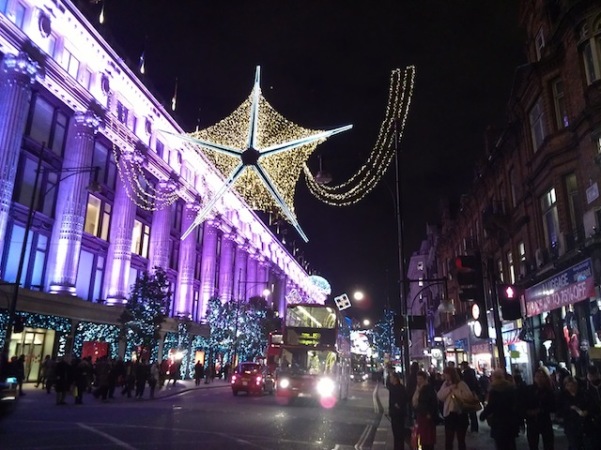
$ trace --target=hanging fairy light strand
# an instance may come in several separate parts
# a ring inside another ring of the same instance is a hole
[[[327,186],[317,181],[305,163],[303,167],[303,172],[310,191],[315,197],[327,204],[335,206],[346,206],[354,204],[363,199],[378,183],[386,172],[395,154],[394,140],[402,137],[408,114],[414,87],[415,71],[415,66],[408,66],[404,70],[396,69],[391,73],[388,102],[385,117],[381,124],[378,137],[368,159],[353,176],[343,183],[333,186]]]

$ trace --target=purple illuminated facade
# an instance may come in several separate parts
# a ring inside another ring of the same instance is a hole
[[[165,269],[171,283],[173,317],[192,319],[197,334],[208,333],[202,325],[209,299],[216,296],[225,301],[247,299],[262,292],[266,286],[273,290],[268,302],[283,315],[287,293],[294,288],[310,301],[324,302],[325,297],[311,282],[307,273],[263,222],[235,194],[227,194],[216,206],[213,216],[182,241],[181,235],[193,221],[197,212],[221,181],[214,169],[203,159],[169,143],[158,130],[181,134],[183,130],[70,1],[26,0],[15,2],[0,2],[0,277],[4,283],[16,283],[18,262],[24,262],[17,310],[68,318],[74,327],[82,321],[114,325],[137,274],[158,267]],[[125,166],[137,168],[148,182],[147,190],[158,198],[154,203],[142,203],[139,178],[134,179],[122,170]],[[42,338],[44,352],[56,350],[59,336],[49,329]],[[26,253],[21,252],[22,239],[27,239]],[[33,212],[28,208],[36,191]],[[41,168],[34,191],[38,163]],[[21,49],[34,47],[38,48],[30,53]],[[31,228],[26,226],[28,216],[32,219]],[[10,286],[1,287],[8,293]]]

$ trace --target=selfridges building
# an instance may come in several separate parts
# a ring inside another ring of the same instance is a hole
[[[11,335],[8,356],[26,354],[28,379],[36,379],[43,355],[82,354],[85,349],[125,358],[125,345],[119,337],[118,320],[138,274],[161,267],[169,279],[171,298],[170,317],[161,329],[160,358],[176,345],[178,324],[186,317],[192,339],[210,334],[204,319],[210,298],[242,301],[260,294],[267,285],[272,289],[267,303],[283,316],[287,296],[293,291],[297,300],[324,301],[324,294],[311,283],[309,275],[261,220],[234,194],[225,195],[205,222],[182,241],[181,235],[193,222],[200,207],[222,181],[216,170],[195,152],[185,152],[181,143],[169,142],[160,131],[178,134],[184,131],[70,1],[57,0],[0,0],[0,322],[0,341],[5,342],[9,305],[14,304],[25,330]]]

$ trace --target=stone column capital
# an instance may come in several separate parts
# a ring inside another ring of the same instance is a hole
[[[30,85],[34,85],[36,77],[40,71],[40,66],[29,57],[26,52],[20,52],[16,55],[12,54],[6,54],[0,64],[0,73],[13,76],[18,77],[23,81]]]

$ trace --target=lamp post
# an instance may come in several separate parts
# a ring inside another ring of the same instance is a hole
[[[38,188],[39,179],[42,167],[43,155],[45,147],[45,143],[43,143],[39,155],[31,198],[24,231],[24,236],[19,259],[14,287],[11,299],[9,306],[4,345],[4,351],[8,354],[10,342],[14,326],[20,286],[22,281],[23,272],[27,253],[29,235],[32,227],[36,204],[36,200],[38,200]],[[66,168],[61,171],[66,174],[39,196],[42,199],[64,180],[75,175],[82,173],[94,173],[94,185],[97,185],[97,181],[99,166],[90,166],[88,167]],[[45,169],[50,173],[53,169]]]

